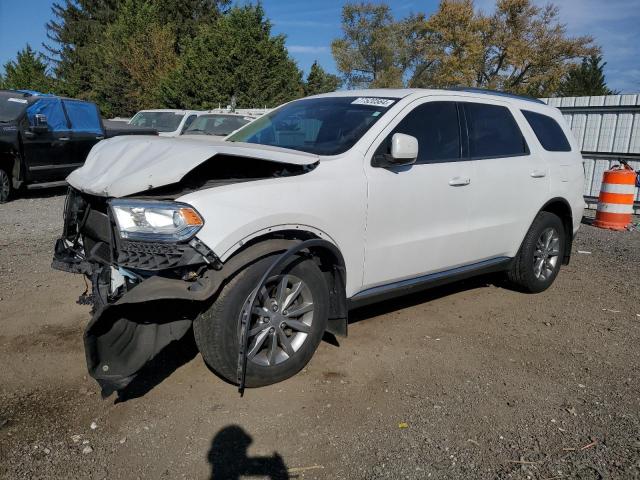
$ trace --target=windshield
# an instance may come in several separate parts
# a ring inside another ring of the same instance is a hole
[[[334,155],[342,153],[351,148],[356,142],[397,100],[377,97],[327,97],[304,99],[292,102],[261,117],[226,140],[231,141],[253,143],[293,149],[320,155]]]
[[[179,126],[181,121],[184,117],[185,113],[171,112],[148,112],[143,111],[137,113],[131,120],[129,124],[134,126],[151,128],[155,129],[159,132],[174,132]]]
[[[234,115],[214,114],[200,115],[184,132],[185,135],[203,135],[226,136],[230,134],[234,131],[249,123],[252,119],[251,118]]]
[[[16,120],[24,111],[27,106],[27,100],[20,94],[9,92],[0,92],[0,122],[6,122]]]

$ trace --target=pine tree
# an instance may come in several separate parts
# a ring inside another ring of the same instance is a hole
[[[88,97],[96,102],[106,116],[129,116],[142,109],[162,107],[159,97],[159,85],[176,66],[177,62],[175,29],[172,25],[164,23],[157,4],[147,3],[140,4],[137,0],[123,0],[115,19],[105,30],[100,49],[95,53],[94,68],[90,70],[91,88]]]
[[[75,97],[88,98],[92,89],[92,72],[96,67],[96,58],[100,50],[104,32],[109,24],[115,20],[120,0],[64,0],[64,2],[55,2],[52,6],[53,19],[46,24],[47,34],[50,43],[44,45],[49,53],[49,59],[55,64],[54,71],[56,77],[60,82],[60,87],[64,94]]]
[[[336,91],[340,87],[341,82],[338,76],[327,73],[315,60],[311,67],[304,86],[305,94],[306,96]]]
[[[591,55],[591,56],[583,58],[582,62],[571,69],[562,83],[559,90],[559,94],[563,96],[593,96],[618,94],[607,87],[604,71],[606,64],[603,60],[601,55]]]
[[[9,61],[4,65],[5,75],[4,79],[0,79],[3,88],[12,89],[23,89],[34,90],[45,93],[50,92],[54,89],[55,80],[47,73],[48,68],[45,57],[41,54],[34,51],[28,43],[25,48],[17,53],[15,60]]]
[[[193,36],[201,25],[213,23],[229,3],[229,0],[97,0],[59,0],[52,5],[53,19],[46,24],[48,41],[45,47],[49,54],[49,59],[55,63],[54,73],[59,80],[62,88],[67,95],[82,98],[91,98],[96,95],[92,90],[96,73],[105,67],[101,62],[103,44],[108,29],[116,20],[123,9],[142,11],[150,7],[154,9],[159,25],[172,27],[174,37],[171,42],[176,54],[181,52],[186,41]]]
[[[163,100],[166,105],[178,108],[195,108],[208,109],[228,104],[235,95],[238,107],[273,107],[303,95],[302,75],[295,62],[289,57],[284,36],[271,34],[271,24],[265,17],[263,8],[259,4],[232,8],[214,23],[202,25],[195,37],[188,42],[177,69],[169,75],[162,88]]]

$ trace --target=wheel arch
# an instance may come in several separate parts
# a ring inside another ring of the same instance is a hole
[[[562,260],[562,265],[568,265],[570,260],[573,241],[573,213],[569,202],[565,199],[561,197],[555,197],[544,204],[538,213],[542,212],[546,212],[554,214],[560,218],[563,224],[565,231],[565,243],[564,256]]]
[[[7,172],[11,179],[13,188],[19,188],[21,185],[23,180],[22,175],[22,166],[19,155],[12,151],[4,151],[0,153],[0,167]]]
[[[223,261],[220,273],[227,281],[242,269],[266,257],[283,253],[296,244],[308,240],[315,239],[319,241],[319,245],[314,246],[303,252],[313,258],[322,272],[327,284],[330,302],[329,307],[329,315],[327,331],[336,335],[347,336],[348,307],[346,295],[346,267],[344,257],[336,244],[316,232],[301,228],[293,229],[271,230],[252,237],[249,241],[245,242]]]

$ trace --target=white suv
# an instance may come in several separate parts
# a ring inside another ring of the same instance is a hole
[[[56,246],[55,267],[89,276],[93,283],[94,315],[85,335],[89,372],[108,390],[123,388],[150,359],[192,327],[198,347],[210,368],[227,380],[255,387],[276,382],[295,374],[310,360],[325,331],[345,335],[349,308],[481,273],[504,271],[513,284],[525,292],[539,292],[549,287],[568,258],[584,210],[582,157],[559,111],[536,100],[477,90],[404,90],[344,91],[297,100],[279,107],[231,135],[226,142],[148,137],[116,137],[95,145],[84,166],[67,177],[71,187],[66,208],[64,234]]]
[[[174,137],[181,135],[193,122],[199,116],[206,113],[205,111],[165,109],[158,109],[154,110],[143,110],[136,113],[127,124],[134,126],[141,127],[153,128],[157,130],[159,136]]]

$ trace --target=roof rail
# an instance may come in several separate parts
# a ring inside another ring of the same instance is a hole
[[[454,87],[449,89],[451,90],[491,95],[500,96],[504,97],[517,99],[542,104],[546,104],[543,101],[533,97],[522,95],[513,94],[505,92],[493,90],[474,87]]]

